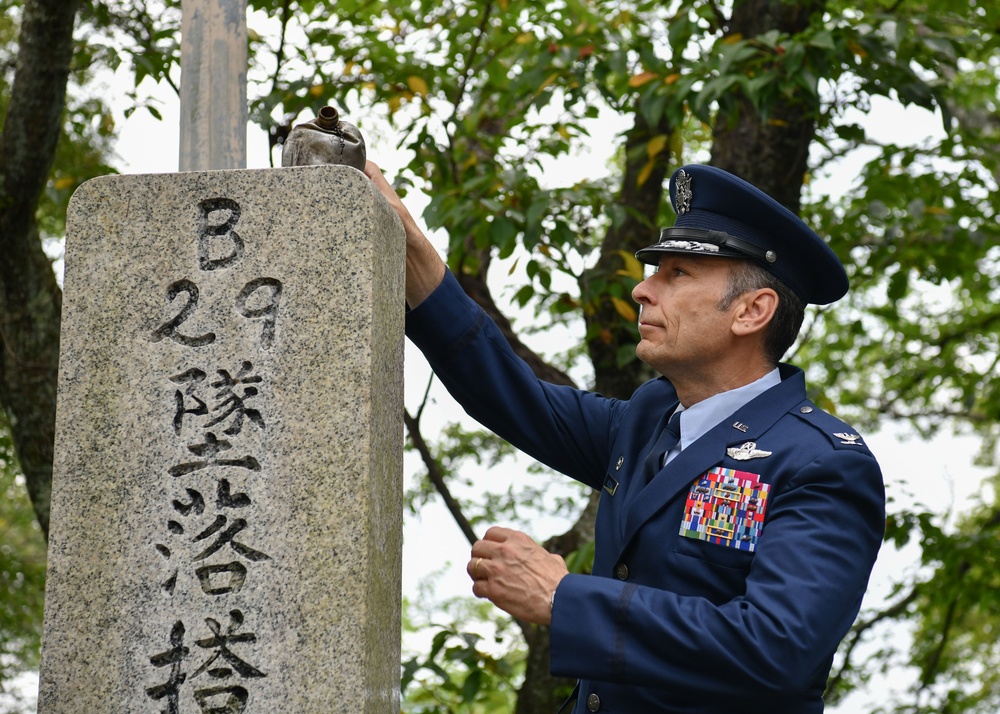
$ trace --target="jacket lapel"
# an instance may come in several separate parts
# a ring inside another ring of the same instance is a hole
[[[630,493],[630,503],[626,504],[622,552],[643,525],[681,493],[686,494],[693,481],[711,468],[720,464],[726,457],[726,448],[730,445],[737,445],[756,440],[780,418],[805,397],[803,372],[797,369],[789,373],[783,364],[782,375],[785,379],[779,384],[743,406],[732,415],[715,426],[685,449],[654,477],[652,481],[641,491],[641,498]],[[737,424],[747,429],[737,428]]]
[[[663,407],[664,411],[657,423],[648,441],[643,448],[635,462],[632,475],[630,477],[634,483],[629,483],[622,508],[625,514],[630,512],[632,506],[639,497],[640,493],[646,493],[649,487],[643,488],[640,482],[646,477],[643,468],[646,458],[654,447],[668,420],[679,404],[675,396],[671,401],[665,403]],[[623,535],[626,521],[623,517],[620,522],[622,530],[620,535]]]

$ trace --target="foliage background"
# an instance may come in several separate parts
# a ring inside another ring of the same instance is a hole
[[[851,267],[854,293],[835,309],[814,311],[794,360],[808,366],[816,397],[862,427],[916,433],[922,441],[958,432],[981,448],[969,511],[955,514],[946,470],[966,471],[949,459],[937,467],[928,456],[951,456],[955,441],[928,449],[912,440],[885,468],[894,485],[886,554],[901,546],[905,563],[881,597],[871,600],[842,651],[829,692],[833,703],[879,689],[885,673],[905,677],[879,705],[886,712],[995,712],[999,709],[996,559],[1000,544],[993,478],[998,420],[997,178],[1000,173],[1000,117],[997,94],[999,10],[994,2],[738,2],[425,2],[392,3],[253,0],[251,93],[254,145],[277,142],[290,125],[325,103],[339,104],[372,137],[375,158],[394,157],[391,178],[415,200],[458,276],[495,315],[515,318],[510,334],[547,375],[623,394],[643,373],[632,357],[634,313],[626,294],[639,275],[627,256],[670,216],[662,196],[662,178],[682,162],[711,160],[748,176],[801,209]],[[118,164],[111,152],[125,116],[160,115],[172,106],[159,98],[177,87],[178,3],[172,0],[125,2],[72,2],[78,9],[66,112],[57,118],[60,139],[38,203],[35,239],[57,254],[65,202],[79,183]],[[501,475],[533,470],[494,439],[439,415],[454,410],[422,377],[410,380],[407,398],[414,478],[407,502],[425,518],[444,496],[465,536],[498,519],[537,526],[539,505],[551,532],[535,532],[586,566],[586,539],[557,539],[586,529],[577,494]],[[544,656],[544,635],[498,620],[476,603],[456,602],[429,609],[426,591],[411,602],[407,620],[422,647],[407,654],[403,674],[409,711],[508,711],[534,696],[526,683]],[[0,560],[17,617],[0,622],[9,657],[0,666],[31,668],[37,639],[38,539],[47,524],[43,462],[26,457],[21,477],[7,445],[2,494],[30,492],[41,529],[8,496],[10,560]],[[5,133],[21,13],[52,0],[0,0],[1,107]],[[922,107],[946,130],[912,144],[898,131],[879,137],[868,122],[901,106]],[[553,170],[594,140],[607,147],[607,171],[578,171],[568,179]],[[142,150],[174,139],[176,123],[142,129]],[[808,148],[807,169],[777,180],[792,153],[783,147]],[[32,144],[16,155],[5,140],[2,172],[9,177]],[[7,343],[18,317],[0,299]],[[18,411],[13,387],[0,393],[7,414]],[[111,69],[120,73],[112,89],[101,89]],[[257,166],[266,166],[276,151],[259,152]],[[541,680],[540,690],[559,691],[560,684]]]

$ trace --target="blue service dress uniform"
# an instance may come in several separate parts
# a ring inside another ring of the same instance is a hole
[[[643,384],[629,400],[609,399],[595,393],[544,383],[513,352],[498,329],[449,274],[439,288],[407,316],[407,335],[424,353],[438,377],[473,418],[537,460],[601,492],[593,575],[568,574],[557,588],[551,628],[551,673],[582,680],[574,713],[809,714],[823,711],[822,696],[835,651],[857,614],[884,531],[884,488],[878,463],[855,430],[808,401],[802,370],[781,364],[781,383],[751,401],[686,448],[647,484],[638,474],[678,399],[672,384],[663,377]]]

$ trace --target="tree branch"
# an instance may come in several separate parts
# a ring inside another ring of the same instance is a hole
[[[446,483],[439,464],[431,453],[429,448],[421,433],[419,422],[404,409],[404,422],[413,445],[421,457],[422,462],[427,469],[429,479],[442,498],[446,507],[469,542],[470,546],[478,540],[476,533],[462,511],[461,506],[451,493]]]

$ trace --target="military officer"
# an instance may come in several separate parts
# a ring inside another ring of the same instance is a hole
[[[402,219],[407,240],[407,336],[421,349],[446,387],[473,417],[536,459],[601,492],[592,575],[568,574],[565,562],[517,531],[494,526],[473,547],[467,568],[476,593],[518,618],[551,627],[551,671],[581,680],[573,712],[728,714],[733,711],[775,714],[813,714],[823,711],[822,695],[835,651],[857,614],[884,531],[884,494],[880,468],[859,433],[807,399],[803,371],[780,361],[799,331],[807,303],[826,304],[840,299],[849,287],[845,270],[827,244],[792,213],[749,183],[711,166],[687,165],[674,173],[669,191],[678,220],[636,256],[656,269],[632,291],[640,306],[638,355],[662,376],[644,384],[626,401],[543,382],[514,354],[497,328],[462,290],[376,166],[370,163],[365,170]]]

